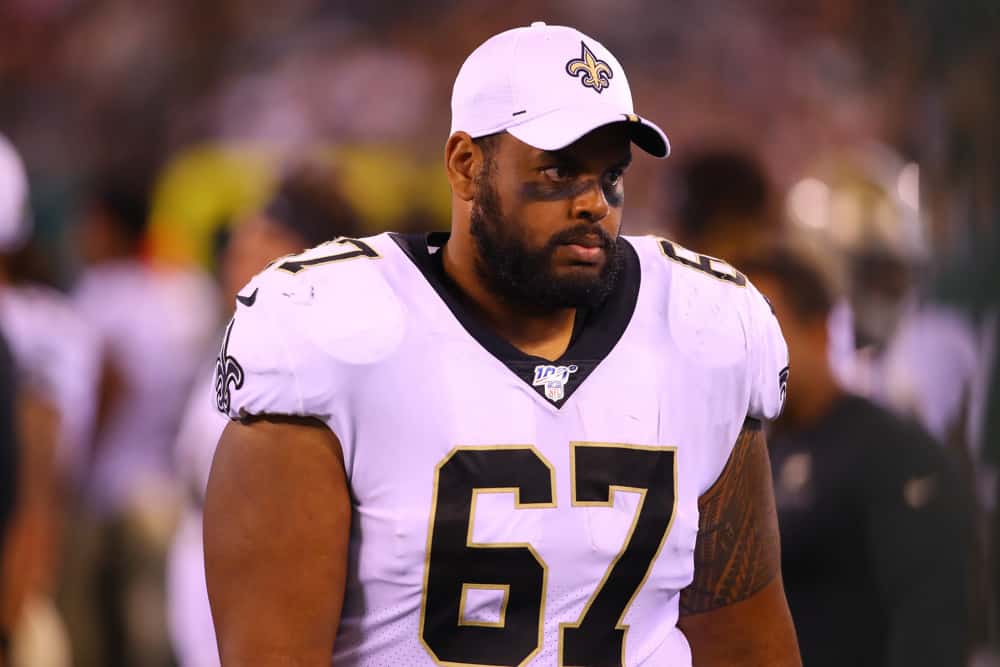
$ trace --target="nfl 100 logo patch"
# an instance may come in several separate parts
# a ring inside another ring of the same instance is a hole
[[[546,398],[554,402],[562,400],[565,394],[565,387],[573,373],[578,371],[578,365],[559,366],[550,364],[535,366],[532,386],[543,386]]]

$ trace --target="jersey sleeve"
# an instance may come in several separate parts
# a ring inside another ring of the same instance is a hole
[[[788,350],[778,322],[766,298],[752,285],[748,283],[747,352],[750,396],[747,416],[757,419],[773,420],[780,415],[785,399],[789,371]]]
[[[218,410],[232,419],[241,419],[251,415],[270,414],[298,416],[311,416],[303,401],[297,369],[298,361],[292,351],[296,341],[290,340],[289,333],[276,325],[276,314],[259,297],[252,307],[239,302],[235,313],[225,330],[214,373],[215,404]],[[243,292],[260,291],[260,286],[252,282]]]
[[[236,311],[223,336],[215,367],[214,389],[217,409],[233,420],[255,415],[281,415],[319,418],[339,435],[349,436],[350,400],[359,383],[365,381],[383,357],[392,354],[405,332],[404,311],[374,258],[380,257],[373,245],[356,241],[366,252],[332,242],[274,262],[241,290],[236,300]]]

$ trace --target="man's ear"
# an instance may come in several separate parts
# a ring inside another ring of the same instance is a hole
[[[476,188],[476,178],[483,167],[485,158],[481,149],[466,132],[458,131],[448,139],[445,149],[445,162],[446,170],[452,191],[458,198],[464,201],[470,201],[474,199]]]

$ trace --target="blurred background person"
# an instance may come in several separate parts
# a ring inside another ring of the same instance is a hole
[[[279,181],[268,203],[262,209],[239,219],[220,242],[217,267],[218,286],[224,306],[220,312],[219,338],[232,313],[236,298],[253,299],[253,294],[237,295],[239,290],[270,262],[279,257],[295,253],[341,236],[353,237],[363,235],[361,221],[342,193],[331,161],[319,159],[292,165]],[[205,363],[201,381],[196,383],[184,414],[176,446],[176,460],[179,476],[187,492],[187,502],[171,547],[168,566],[168,611],[171,636],[179,664],[183,667],[213,667],[219,665],[219,656],[206,587],[202,533],[202,504],[216,445],[228,420],[217,409],[213,402],[212,365]],[[219,350],[213,349],[205,357],[207,361],[215,357]]]
[[[743,264],[749,276],[772,303],[789,346],[791,373],[786,407],[769,440],[782,541],[782,572],[805,664],[813,666],[937,666],[965,664],[969,649],[969,567],[973,560],[971,501],[946,453],[917,424],[904,421],[863,398],[843,392],[828,361],[828,316],[834,300],[820,270],[806,255],[787,246],[772,249]]]
[[[59,443],[54,454],[60,475],[73,486],[79,483],[94,424],[97,389],[99,385],[99,349],[96,333],[84,320],[67,296],[53,287],[54,274],[38,239],[33,237],[33,223],[28,176],[23,161],[14,146],[0,133],[0,325],[7,334],[17,363],[30,386],[34,386],[54,404],[59,413]]]
[[[776,215],[776,190],[760,159],[752,151],[726,145],[682,153],[679,164],[667,172],[666,190],[672,238],[682,245],[699,253],[738,264],[738,257],[750,256],[781,233],[780,216]]]
[[[984,455],[984,432],[988,384],[994,362],[987,350],[993,341],[986,319],[974,320],[955,307],[933,298],[932,247],[925,213],[920,202],[920,171],[917,163],[905,163],[894,150],[876,143],[839,151],[807,170],[807,175],[789,190],[788,211],[796,228],[842,273],[850,315],[832,320],[832,335],[853,344],[837,347],[833,359],[835,371],[844,386],[900,415],[918,421],[946,451],[961,471],[962,483],[975,499],[975,543],[972,634],[977,646],[985,642],[989,633],[990,615],[987,527],[995,505],[996,469]]]
[[[933,253],[919,202],[919,169],[915,163],[904,163],[890,148],[873,144],[835,155],[809,170],[809,174],[793,187],[789,196],[789,213],[799,229],[805,231],[840,268],[845,277],[853,324],[849,333],[855,340],[852,355],[838,361],[838,374],[848,387],[899,413],[916,418],[941,443],[969,461],[978,457],[983,387],[977,330],[956,310],[928,300],[930,282],[927,272]]]
[[[79,538],[92,549],[91,571],[80,576],[92,583],[89,613],[77,611],[76,622],[97,622],[98,627],[89,634],[100,639],[94,653],[78,659],[84,664],[169,666],[172,659],[166,631],[164,569],[167,546],[179,513],[181,493],[173,478],[172,449],[184,403],[203,360],[201,355],[215,335],[218,304],[210,281],[202,272],[149,262],[142,254],[149,213],[149,183],[132,173],[115,172],[101,177],[88,189],[78,226],[79,250],[85,266],[73,295],[74,302],[99,335],[103,354],[103,379],[98,419],[84,491],[85,515],[78,518],[83,526],[92,526],[95,534]]]
[[[28,178],[22,160],[13,145],[0,134],[0,329],[9,341],[21,392],[16,405],[23,449],[20,502],[13,529],[14,559],[20,563],[9,576],[6,614],[12,619],[11,660],[14,665],[68,665],[69,646],[64,627],[52,599],[56,591],[66,510],[77,490],[90,441],[98,386],[98,349],[96,337],[65,295],[45,284],[49,278],[33,243]]]

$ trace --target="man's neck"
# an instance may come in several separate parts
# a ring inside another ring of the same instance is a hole
[[[489,290],[475,270],[475,259],[468,245],[451,241],[443,247],[443,265],[445,272],[456,285],[467,301],[478,313],[485,323],[512,345],[526,354],[554,360],[562,356],[570,344],[577,312],[575,308],[568,308],[547,312],[532,312],[502,299]]]

